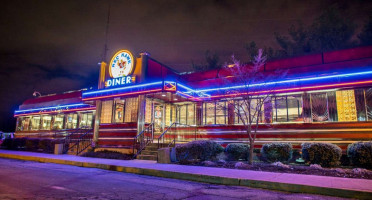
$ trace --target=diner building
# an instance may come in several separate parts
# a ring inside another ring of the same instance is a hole
[[[257,102],[265,96],[265,101],[258,117],[253,120],[258,120],[257,147],[265,143],[277,141],[290,142],[297,148],[301,143],[316,141],[334,143],[345,149],[349,143],[372,139],[372,46],[368,46],[277,60],[267,62],[259,72],[264,77],[273,77],[261,80],[257,79],[247,87],[256,88],[252,94],[246,94],[247,84],[236,81],[241,74],[234,74],[232,69],[226,68],[200,72],[180,73],[156,60],[147,53],[141,53],[134,57],[128,50],[120,50],[113,56],[110,62],[101,62],[97,89],[83,90],[36,97],[25,101],[14,114],[17,119],[15,137],[63,137],[77,130],[90,130],[96,148],[114,148],[137,152],[150,143],[172,144],[204,139],[214,140],[224,145],[228,143],[247,141],[248,136],[238,115],[242,111],[233,107],[244,99],[244,95],[253,95]],[[252,66],[246,64],[245,69],[250,70]]]

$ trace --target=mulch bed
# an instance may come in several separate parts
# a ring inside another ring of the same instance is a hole
[[[183,163],[183,164],[199,166],[214,167],[237,169],[272,172],[302,174],[313,175],[328,176],[349,178],[372,179],[372,170],[361,170],[360,172],[356,172],[351,168],[344,167],[334,168],[323,168],[319,169],[308,166],[295,164],[288,164],[289,168],[278,166],[273,165],[268,163],[257,162],[250,165],[245,162],[236,168],[235,165],[238,162],[213,162],[213,165],[210,161],[206,162],[194,161],[195,162]]]
[[[109,151],[105,150],[103,151],[91,152],[87,152],[80,156],[87,157],[101,158],[112,159],[127,160],[131,160],[133,159],[133,155],[120,153],[121,152]]]

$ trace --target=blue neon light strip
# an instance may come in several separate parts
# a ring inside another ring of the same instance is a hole
[[[183,88],[187,90],[191,90],[191,92],[195,92],[195,90],[183,85],[179,83],[177,83],[177,86],[181,86],[179,87]]]
[[[198,92],[205,92],[221,90],[234,89],[236,89],[248,87],[265,86],[278,84],[287,83],[292,83],[304,81],[320,80],[334,78],[348,77],[352,76],[365,75],[372,74],[372,71],[367,71],[365,72],[360,72],[343,74],[333,75],[324,76],[320,77],[304,78],[295,79],[280,81],[275,81],[271,82],[254,84],[246,85],[241,85],[225,87],[217,88],[205,89],[199,90],[195,90]],[[187,93],[191,93],[189,92],[184,92]]]
[[[28,112],[32,111],[36,111],[47,110],[60,108],[75,107],[85,106],[89,106],[89,105],[81,103],[79,104],[72,104],[57,106],[49,107],[45,107],[33,109],[17,110],[14,112],[17,113]]]
[[[147,86],[155,85],[159,85],[163,83],[162,81],[158,81],[158,82],[149,83],[145,84],[131,86],[116,88],[108,89],[104,89],[95,91],[87,92],[82,92],[84,93],[81,95],[85,96],[83,95],[96,94],[103,93],[113,91],[124,90],[136,88],[139,88]]]

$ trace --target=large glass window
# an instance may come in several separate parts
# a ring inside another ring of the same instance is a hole
[[[369,89],[365,89],[365,97],[366,105],[367,115],[367,119],[368,121],[372,121],[372,88],[367,88]]]
[[[20,117],[19,119],[18,117],[17,131],[25,131],[29,130],[30,126],[29,128],[30,122],[30,117]]]
[[[187,107],[187,124],[190,125],[195,125],[195,104],[188,104]]]
[[[287,96],[288,114],[288,121],[291,122],[302,122],[304,121],[302,115],[302,109],[303,111],[302,104],[302,97],[300,96]]]
[[[90,129],[92,128],[93,118],[93,113],[91,112],[87,112],[85,113],[81,113],[80,118],[81,116],[80,121],[79,129],[80,128],[85,128]]]
[[[32,116],[31,120],[30,124],[31,122],[31,130],[39,130],[40,128],[40,116]]]
[[[215,104],[214,102],[212,103],[204,103],[204,124],[215,124]]]
[[[248,112],[247,107],[245,101],[241,100],[236,100],[234,105],[235,117],[235,121],[234,119],[235,124],[246,124],[247,120],[246,120],[247,118],[245,114],[249,113]]]
[[[329,115],[328,111],[327,98],[327,94],[325,93],[314,93],[316,94],[311,94],[311,102],[312,118],[313,122],[321,122],[328,121]]]
[[[132,98],[127,98],[125,101],[125,115],[124,122],[137,122],[138,103],[138,98],[136,97]]]
[[[113,101],[111,100],[107,100],[109,101],[102,101],[102,106],[101,119],[101,123],[111,123],[112,121],[111,122],[112,117]]]
[[[114,117],[114,122],[117,123],[123,123],[124,119],[124,110],[125,100],[117,99],[119,100],[115,100]]]
[[[235,124],[248,124],[250,119],[251,121],[252,119],[252,124],[256,123],[257,118],[259,119],[258,123],[263,123],[265,118],[264,111],[263,99],[249,99],[251,100],[236,100],[235,103]],[[249,105],[249,101],[250,101],[250,113],[248,110]],[[269,110],[269,114],[271,113],[271,109],[270,111]],[[269,104],[270,104],[272,104],[270,102],[269,100]],[[270,110],[272,106],[270,105],[270,106]],[[262,107],[260,109],[259,105],[260,106]]]
[[[338,116],[338,121],[342,122],[343,121],[357,121],[357,117],[355,99],[354,90],[339,90],[341,91],[336,91],[336,97]]]
[[[52,116],[54,117],[53,130],[59,130],[63,129],[64,120],[64,116],[63,114],[59,114],[59,115]]]
[[[187,114],[186,112],[187,110],[187,105],[181,105],[178,107],[179,123],[182,124],[187,124],[187,116],[186,118]]]
[[[273,116],[274,120],[272,121],[279,122],[288,122],[287,103],[285,95],[284,97],[274,97],[272,98],[273,104]]]
[[[51,126],[51,121],[52,117],[48,115],[43,115],[41,118],[41,130],[50,130]]]
[[[78,115],[75,113],[69,113],[71,114],[67,114],[66,119],[66,129],[76,129],[77,127],[77,121]]]
[[[227,103],[225,102],[216,102],[216,124],[227,124]]]

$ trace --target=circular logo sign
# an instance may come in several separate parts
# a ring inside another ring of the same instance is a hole
[[[131,73],[134,67],[133,57],[131,53],[129,51],[125,50],[120,50],[120,51],[116,53],[113,57],[110,62],[109,71],[111,77],[114,78],[122,77],[127,76]]]

